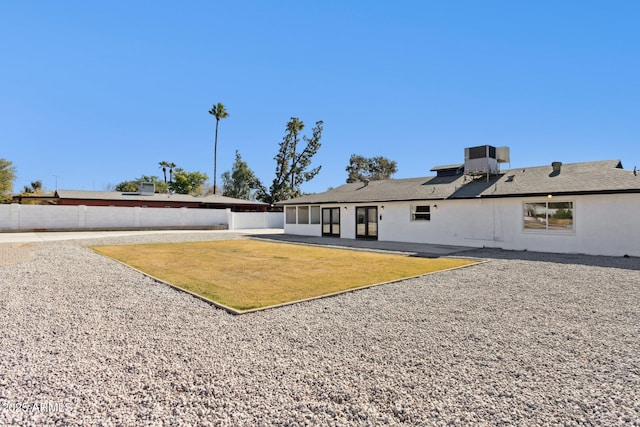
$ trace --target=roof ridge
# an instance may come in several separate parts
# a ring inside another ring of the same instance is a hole
[[[610,159],[608,160],[588,161],[567,163],[561,162],[563,166],[584,165],[589,164],[599,164],[612,163],[621,164],[621,161],[618,159]],[[514,171],[526,169],[538,169],[551,167],[553,162],[546,165],[530,166],[516,167],[512,167],[509,169],[501,170],[499,174],[505,174],[512,170]]]

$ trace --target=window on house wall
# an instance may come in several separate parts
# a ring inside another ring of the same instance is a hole
[[[298,224],[309,224],[309,207],[307,206],[299,206],[298,209]]]
[[[574,231],[574,206],[573,202],[538,202],[536,203],[524,203],[524,216],[523,221],[525,230],[562,231]]]
[[[286,223],[287,224],[296,224],[296,207],[286,207],[285,211]]]
[[[320,224],[320,218],[321,220],[320,211],[320,206],[311,206],[310,209],[310,223],[313,224]]]
[[[411,208],[411,221],[430,221],[430,209],[431,209],[430,205],[413,205]]]

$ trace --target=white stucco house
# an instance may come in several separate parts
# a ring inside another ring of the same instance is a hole
[[[298,235],[327,236],[348,239],[374,239],[390,241],[484,247],[548,252],[640,257],[640,176],[634,171],[624,170],[620,161],[614,160],[567,164],[555,162],[548,166],[527,167],[500,171],[500,164],[508,161],[509,152],[507,147],[496,148],[488,145],[465,149],[465,163],[432,168],[435,176],[428,177],[349,183],[323,193],[308,195],[279,203],[285,210],[285,233]]]

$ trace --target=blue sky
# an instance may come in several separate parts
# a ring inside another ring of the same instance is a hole
[[[46,187],[70,189],[100,190],[141,175],[162,175],[157,162],[169,160],[190,171],[197,170],[213,175],[214,118],[207,113],[213,103],[222,102],[231,115],[219,124],[218,174],[231,168],[236,149],[264,183],[271,184],[275,168],[274,158],[290,117],[303,119],[308,135],[317,119],[325,122],[321,148],[312,166],[323,165],[319,176],[302,187],[305,192],[319,192],[344,183],[349,155],[382,156],[398,161],[397,178],[428,176],[433,166],[463,162],[465,147],[486,144],[511,147],[511,167],[612,159],[620,159],[627,170],[640,163],[640,1],[333,1],[165,1],[49,1],[4,1],[0,3],[0,32],[2,59],[0,70],[0,157],[12,161],[17,170],[16,191],[37,179]]]

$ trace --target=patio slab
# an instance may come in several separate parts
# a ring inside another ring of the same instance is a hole
[[[415,243],[361,239],[348,239],[333,237],[306,236],[287,234],[277,234],[266,236],[251,236],[257,238],[283,242],[346,248],[362,250],[368,250],[401,253],[416,256],[431,257],[448,256],[475,249],[470,247],[419,243]]]

